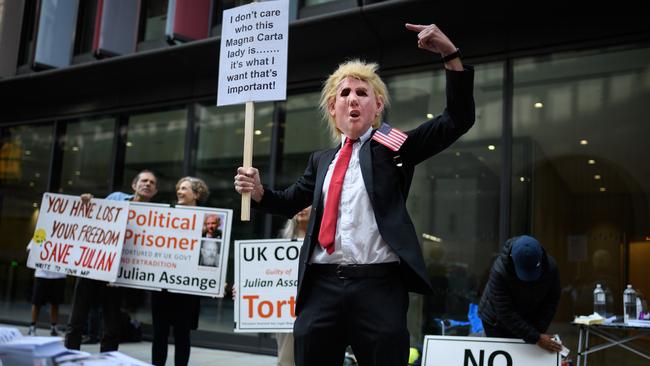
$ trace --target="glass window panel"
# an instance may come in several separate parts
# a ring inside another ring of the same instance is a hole
[[[75,37],[74,53],[75,55],[80,54],[92,52],[93,35],[94,37],[96,16],[97,12],[98,0],[84,0],[79,3],[79,14],[77,20],[77,25]]]
[[[318,108],[320,95],[320,92],[312,92],[288,97],[286,105],[287,112],[286,114],[284,154],[310,153],[318,149],[322,149],[332,146],[332,142],[328,127],[328,122],[324,120]]]
[[[285,188],[294,183],[297,178],[304,172],[308,158],[312,152],[330,147],[334,145],[331,139],[327,123],[322,118],[318,108],[320,92],[313,92],[289,96],[286,103],[286,118],[283,139],[281,139],[283,148],[281,169],[277,172],[276,187]]]
[[[63,150],[61,180],[58,186],[60,193],[75,195],[86,193],[91,193],[99,197],[103,197],[110,193],[112,164],[113,144],[115,124],[115,118],[99,118],[95,119],[87,119],[67,123],[62,149]]]
[[[183,108],[150,113],[136,114],[129,117],[127,136],[124,179],[122,187],[123,192],[132,192],[131,185],[132,180],[139,171],[146,169],[154,171],[158,178],[158,193],[154,198],[155,202],[168,203],[176,202],[175,185],[182,176],[187,123],[187,110]]]
[[[331,2],[338,1],[340,0],[304,0],[304,5],[307,6],[311,6],[326,3]]]
[[[351,0],[297,0],[296,9],[299,13],[300,18],[308,17],[337,12],[362,6],[361,1]],[[369,4],[373,2],[379,2],[384,0],[364,0],[363,4]]]
[[[34,30],[36,19],[36,1],[25,1],[22,26],[21,29],[21,36],[18,62],[18,66],[28,64],[30,61],[34,39]]]
[[[47,190],[53,135],[52,123],[42,125],[28,125],[0,128],[0,238],[0,303],[0,316],[9,319],[29,319],[30,302],[33,271],[25,266],[27,254],[26,247],[33,234],[43,193]]]
[[[140,34],[139,41],[145,41],[160,40],[164,39],[167,16],[168,0],[143,0],[141,7],[142,18],[140,29]]]
[[[197,158],[195,164],[197,177],[204,179],[212,192],[206,206],[234,209],[234,215],[231,241],[264,237],[264,215],[251,210],[251,222],[240,221],[241,196],[233,189],[233,180],[237,167],[242,166],[244,120],[245,106],[239,105],[219,107],[206,103],[197,104],[195,111],[198,136]],[[273,119],[274,103],[255,103],[253,151],[253,165],[260,170],[263,179],[268,178],[268,167]],[[201,306],[200,329],[229,333],[232,333],[233,315],[233,300],[227,297],[222,299],[201,298]],[[233,283],[234,250],[230,250],[228,281]],[[242,333],[241,336],[257,336],[257,334]]]
[[[564,288],[561,303],[553,325],[555,331],[562,330],[576,314],[591,314],[593,301],[592,293],[596,283],[601,283],[609,289],[608,311],[622,314],[622,294],[626,280],[642,272],[647,279],[647,261],[644,267],[634,266],[626,248],[646,241],[650,230],[650,167],[647,163],[647,138],[650,134],[648,119],[650,108],[650,48],[629,50],[598,50],[518,60],[514,65],[513,186],[513,234],[530,233],[537,237],[558,262]],[[593,361],[600,365],[613,364],[618,351],[604,353],[603,359]],[[631,284],[647,294],[650,290],[647,282]]]
[[[197,117],[199,132],[199,147],[197,151],[197,168],[204,169],[212,160],[227,158],[241,161],[243,150],[244,115],[245,109],[244,105],[238,105],[218,107],[204,104],[200,104],[197,110]],[[274,104],[268,103],[255,103],[254,129],[255,127],[253,156],[268,156],[270,147]]]

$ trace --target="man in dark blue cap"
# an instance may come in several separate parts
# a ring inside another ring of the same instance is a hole
[[[503,247],[502,251],[493,264],[488,282],[484,290],[479,306],[479,315],[483,322],[487,337],[518,338],[552,352],[560,352],[563,347],[552,339],[546,332],[555,314],[559,302],[561,289],[558,269],[555,260],[549,255],[535,238],[525,235],[509,239]]]

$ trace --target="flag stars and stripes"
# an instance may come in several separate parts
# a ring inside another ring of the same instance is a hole
[[[388,123],[382,123],[381,125],[373,135],[372,139],[376,141],[390,149],[394,151],[398,151],[402,145],[406,140],[409,136],[407,134],[395,128],[392,128]]]

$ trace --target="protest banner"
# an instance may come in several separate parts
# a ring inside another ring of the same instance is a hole
[[[286,100],[289,0],[277,0],[275,1],[256,2],[223,11],[217,101],[218,106],[246,103],[245,112],[243,158],[243,168],[251,167],[253,150],[254,101]],[[241,220],[246,221],[250,220],[250,193],[244,193],[242,197]]]
[[[425,336],[423,345],[422,366],[444,365],[449,366],[559,366],[561,362],[559,353],[551,353],[535,345],[525,343],[521,340],[517,339],[477,337],[443,336]]]
[[[171,292],[185,293],[213,297],[223,297],[223,289],[226,275],[232,215],[232,210],[189,206],[179,206],[172,208],[166,205],[147,203],[138,203],[132,202],[129,208],[123,251],[118,275],[115,284],[120,286],[158,290],[165,289]]]
[[[99,199],[84,204],[78,196],[44,193],[33,238],[29,243],[30,251],[26,266],[81,277],[113,282],[117,276],[128,214],[128,202]]]
[[[270,101],[286,99],[288,27],[289,2],[285,0],[278,0],[252,3],[223,11],[218,86],[217,106],[239,104],[251,101]]]
[[[295,318],[295,301],[297,290],[297,282],[300,247],[302,240],[275,239],[277,240],[257,240],[235,241],[235,284],[237,288],[237,296],[235,300],[235,331],[242,332],[292,332]]]

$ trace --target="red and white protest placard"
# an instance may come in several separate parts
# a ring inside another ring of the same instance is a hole
[[[128,213],[128,202],[111,200],[96,199],[84,204],[78,196],[44,193],[35,231],[29,245],[30,249],[27,266],[31,268],[35,268],[82,277],[106,281],[114,281],[117,276]]]
[[[128,214],[128,220],[119,272],[115,283],[120,286],[158,290],[163,289],[175,292],[215,297],[223,297],[223,290],[227,268],[228,251],[233,210],[199,207],[179,206],[172,208],[166,205],[147,203],[131,203]]]
[[[297,241],[284,239],[270,240],[257,240],[235,241],[235,284],[237,288],[237,297],[235,301],[235,331],[244,332],[292,332],[295,318],[295,305],[297,289],[298,268],[301,239]]]

